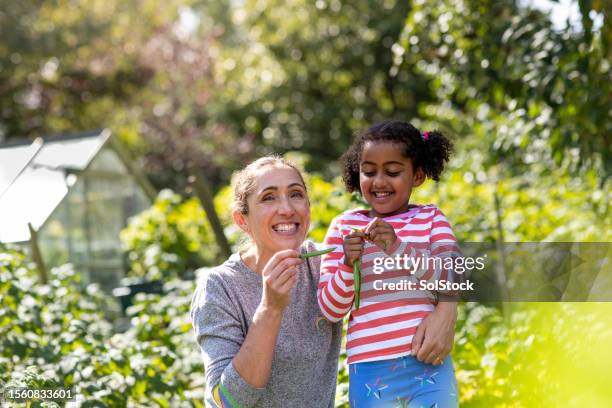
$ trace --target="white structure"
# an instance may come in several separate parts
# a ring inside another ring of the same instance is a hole
[[[139,173],[108,129],[86,133],[37,139],[33,142],[29,141],[8,142],[0,146],[0,242],[27,245],[30,239],[29,223],[37,233],[37,240],[45,263],[48,267],[70,262],[83,274],[84,280],[98,282],[107,289],[114,287],[125,272],[125,264],[120,246],[119,231],[125,227],[128,218],[151,205],[156,193],[145,177]]]

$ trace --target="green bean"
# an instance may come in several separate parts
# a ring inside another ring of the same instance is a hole
[[[299,258],[304,259],[311,257],[323,255],[333,251],[335,249],[333,248],[329,248],[321,250],[301,254],[300,253]]]
[[[354,302],[355,306],[355,310],[359,310],[360,300],[360,288],[361,284],[360,279],[361,281],[360,272],[360,262],[358,259],[353,262],[354,280],[354,284],[355,298]]]
[[[361,284],[360,267],[360,261],[361,260],[357,259],[353,261],[354,285],[354,300],[355,310],[358,310],[360,305],[360,288]],[[352,228],[353,232],[362,231],[356,228]]]

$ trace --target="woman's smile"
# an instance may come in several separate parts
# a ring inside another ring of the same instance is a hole
[[[272,227],[273,231],[279,234],[284,235],[293,235],[299,232],[300,224],[301,223],[295,222],[287,223],[289,222],[284,222],[282,223],[274,224]]]

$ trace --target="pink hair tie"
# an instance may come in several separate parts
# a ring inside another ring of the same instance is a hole
[[[428,141],[428,132],[425,132],[422,134],[422,138],[425,142]]]

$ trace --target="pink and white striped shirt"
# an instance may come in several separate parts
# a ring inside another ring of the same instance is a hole
[[[361,260],[361,302],[359,310],[354,310],[353,268],[344,264],[343,237],[351,232],[352,228],[363,229],[372,219],[366,210],[352,210],[339,215],[332,221],[324,242],[328,246],[334,246],[335,250],[323,256],[318,293],[319,307],[326,318],[333,322],[339,321],[350,312],[346,346],[349,364],[359,362],[382,360],[410,355],[412,339],[420,322],[434,310],[436,302],[435,291],[423,290],[380,289],[383,283],[413,282],[433,282],[437,280],[458,281],[457,275],[451,269],[428,262],[421,268],[394,263],[392,267],[381,271],[379,258],[413,258],[448,259],[459,255],[455,236],[447,219],[436,206],[431,204],[413,207],[404,213],[384,218],[394,229],[398,239],[386,251],[366,240]],[[452,294],[457,292],[440,291],[439,293]]]

